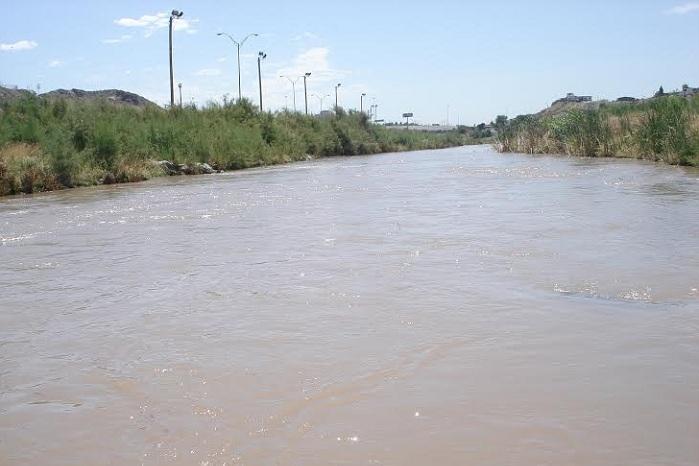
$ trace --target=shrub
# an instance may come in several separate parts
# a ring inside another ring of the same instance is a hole
[[[209,105],[201,109],[191,106],[171,111],[155,108],[118,107],[104,101],[96,102],[44,101],[33,96],[3,104],[0,113],[0,194],[93,184],[108,181],[133,181],[156,175],[159,171],[151,161],[165,159],[177,163],[205,162],[222,169],[236,169],[303,159],[308,155],[319,156],[363,154],[390,150],[431,148],[466,143],[466,136],[457,134],[433,134],[419,136],[373,126],[364,114],[338,109],[337,116],[322,119],[286,112],[274,114],[260,113],[250,101]]]
[[[114,129],[106,122],[101,122],[97,123],[93,131],[92,140],[94,147],[94,154],[97,164],[108,170],[112,171],[116,166],[118,151],[118,141]]]

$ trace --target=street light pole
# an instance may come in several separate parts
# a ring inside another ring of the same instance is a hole
[[[260,112],[264,111],[263,110],[263,105],[262,98],[263,100],[262,90],[261,67],[261,61],[265,59],[267,57],[266,53],[265,53],[261,51],[258,54],[257,63],[258,61],[258,71],[259,93],[259,98]]]
[[[335,110],[337,111],[339,108],[338,101],[338,90],[340,86],[341,88],[341,83],[338,83],[335,87]]]
[[[307,78],[312,75],[309,71],[302,76],[304,81],[304,90],[305,110],[305,114],[308,115],[308,105],[307,82]]]
[[[366,95],[366,93],[362,93],[360,97],[360,113],[363,113],[363,100]]]
[[[323,110],[323,104],[324,98],[329,97],[330,97],[330,94],[325,94],[327,95],[320,96],[316,94],[310,94],[313,96],[319,99],[320,106],[320,110],[319,114],[322,114]]]
[[[182,108],[182,83],[178,83],[179,93],[179,107]]]
[[[174,91],[174,83],[173,60],[173,49],[172,45],[173,41],[173,19],[182,18],[183,12],[176,10],[172,10],[169,20],[169,57],[170,79],[170,86],[171,108],[173,108],[175,104]]]
[[[237,50],[237,57],[238,79],[238,83],[239,97],[238,102],[242,102],[242,97],[241,76],[241,72],[240,51],[240,44],[236,44]]]
[[[298,111],[297,110],[296,103],[296,97],[295,84],[298,79],[299,78],[293,79],[284,75],[280,75],[280,78],[286,78],[292,84],[293,98],[293,104],[294,112]]]
[[[226,33],[221,32],[216,34],[219,36],[224,36],[229,38],[237,48],[237,53],[238,75],[238,81],[239,101],[243,100],[242,99],[241,74],[240,51],[241,48],[247,40],[251,37],[256,37],[260,34],[253,33],[248,35],[240,42],[236,41],[233,37]]]

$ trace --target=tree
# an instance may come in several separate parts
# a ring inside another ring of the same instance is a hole
[[[665,93],[663,87],[664,86],[660,86],[660,87],[657,93],[656,91],[655,97],[661,97],[665,95]]]
[[[508,121],[508,117],[505,115],[498,115],[495,120],[494,125],[498,130],[502,130],[506,126]]]

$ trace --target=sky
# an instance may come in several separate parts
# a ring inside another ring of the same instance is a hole
[[[396,122],[405,111],[414,113],[416,122],[476,124],[493,120],[497,114],[515,115],[537,112],[568,92],[604,99],[650,96],[662,85],[667,92],[686,83],[699,88],[699,3],[679,0],[524,0],[342,1],[205,1],[174,0],[66,1],[0,0],[3,21],[0,27],[0,83],[44,92],[58,88],[103,89],[117,88],[135,92],[163,105],[169,102],[168,17],[173,8],[185,12],[175,23],[174,42],[175,81],[183,84],[183,102],[200,104],[237,98],[237,69],[234,44],[216,33],[225,32],[237,39],[256,32],[241,48],[243,95],[257,103],[257,53],[263,50],[268,56],[262,63],[264,109],[293,108],[292,85],[279,75],[299,76],[309,71],[308,87],[310,111],[318,113],[321,95],[326,109],[334,104],[335,84],[340,83],[339,104],[346,108],[360,108],[360,94],[366,93],[366,106],[378,104],[378,118]],[[296,85],[297,109],[303,110],[303,80]]]

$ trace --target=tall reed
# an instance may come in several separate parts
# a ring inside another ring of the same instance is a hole
[[[0,106],[0,195],[93,184],[108,181],[135,181],[162,174],[162,170],[152,162],[165,159],[179,164],[208,163],[218,169],[236,169],[294,161],[312,157],[365,154],[393,151],[439,148],[468,143],[468,138],[457,133],[433,134],[390,130],[370,123],[366,115],[355,112],[340,112],[335,117],[319,118],[286,112],[272,114],[259,112],[251,102],[244,100],[238,103],[210,104],[200,109],[193,106],[166,111],[158,108],[141,108],[117,106],[104,102],[49,101],[31,96]]]

